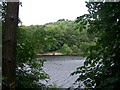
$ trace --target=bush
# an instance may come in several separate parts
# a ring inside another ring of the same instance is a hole
[[[67,55],[73,54],[72,53],[72,51],[70,47],[66,44],[64,44],[60,51],[64,54]]]
[[[23,28],[25,27],[20,27],[19,29],[17,43],[17,60],[16,75],[16,88],[39,88],[41,87],[41,83],[39,83],[39,80],[48,78],[48,75],[44,72],[42,68],[44,60],[38,59],[36,59],[36,54],[34,48],[35,50],[35,46],[31,39],[33,37]]]

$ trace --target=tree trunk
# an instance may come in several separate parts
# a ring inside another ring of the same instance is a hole
[[[6,85],[9,89],[10,90],[15,90],[15,85],[16,69],[16,37],[18,26],[18,18],[19,6],[19,2],[7,2],[6,14],[5,23],[5,28],[3,36],[3,43],[2,47],[3,45],[2,54],[2,76],[6,78],[3,81],[4,84],[2,86],[3,90],[6,83]]]

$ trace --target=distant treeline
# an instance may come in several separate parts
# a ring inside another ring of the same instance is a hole
[[[56,52],[60,52],[64,54],[65,55],[86,55],[88,53],[87,50],[89,47],[90,46],[96,44],[94,43],[95,39],[94,36],[87,32],[87,25],[89,24],[87,21],[85,25],[83,25],[81,24],[81,27],[77,27],[79,26],[77,25],[81,23],[74,23],[76,22],[74,21],[69,20],[61,19],[56,22],[48,23],[44,25],[38,25],[24,26],[20,26],[19,29],[18,37],[20,37],[20,39],[23,39],[23,43],[22,43],[18,45],[21,45],[21,48],[25,48],[23,46],[26,44],[27,45],[35,48],[32,49],[37,53]],[[25,44],[24,45],[23,45],[21,44]]]

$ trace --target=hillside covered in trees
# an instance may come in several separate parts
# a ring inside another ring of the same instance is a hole
[[[94,42],[95,40],[94,36],[88,33],[86,29],[87,29],[88,27],[86,26],[90,23],[86,22],[86,25],[84,25],[85,29],[81,27],[82,28],[78,27],[78,24],[80,23],[75,23],[75,21],[65,20],[66,19],[61,19],[56,22],[48,23],[44,25],[38,25],[24,26],[20,26],[19,34],[21,34],[20,39],[21,37],[29,40],[34,47],[35,45],[35,52],[39,54],[50,52],[60,52],[65,55],[84,55],[88,53],[87,50],[89,47],[95,44]],[[22,44],[23,43],[19,44],[22,48]],[[21,35],[26,35],[26,37],[25,37]],[[29,43],[28,45],[30,45]],[[26,38],[27,37],[29,38]]]

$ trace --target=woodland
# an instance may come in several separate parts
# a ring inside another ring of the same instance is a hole
[[[111,2],[86,2],[86,7],[88,7],[89,14],[85,14],[81,16],[76,17],[76,20],[61,19],[57,20],[59,21],[46,23],[45,25],[33,25],[29,26],[19,25],[18,27],[18,23],[22,23],[18,17],[19,3],[15,2],[9,2],[7,3],[3,2],[1,6],[2,6],[2,19],[1,17],[2,25],[2,45],[0,45],[2,48],[2,83],[3,89],[7,89],[14,90],[18,88],[31,88],[37,90],[42,88],[42,84],[38,81],[44,79],[49,78],[49,76],[42,68],[44,60],[37,58],[37,54],[42,54],[52,52],[59,52],[65,55],[78,55],[82,57],[86,57],[86,59],[83,66],[77,68],[71,75],[79,74],[79,78],[75,82],[83,82],[85,89],[106,90],[119,90],[120,80],[120,3],[118,2],[115,3]],[[16,9],[14,9],[9,5],[14,5]],[[49,89],[52,87],[45,87]],[[82,87],[78,87],[78,90],[81,88]],[[10,16],[13,15],[13,18]]]

